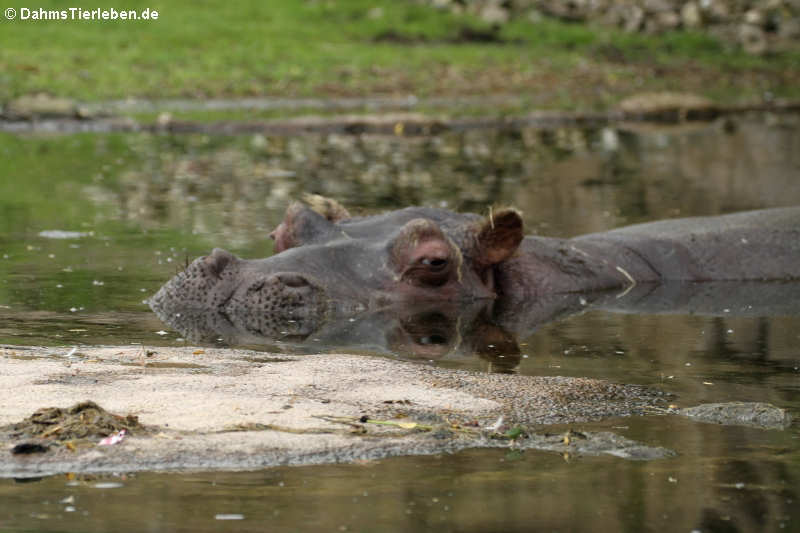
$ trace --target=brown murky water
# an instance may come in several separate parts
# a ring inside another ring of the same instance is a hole
[[[522,209],[529,231],[562,237],[660,218],[721,213],[744,209],[800,204],[800,116],[757,116],[674,128],[614,127],[591,130],[543,130],[471,131],[415,138],[381,136],[225,137],[128,135],[0,136],[0,320],[0,343],[62,345],[66,353],[74,344],[181,344],[180,334],[165,329],[142,302],[185,261],[220,245],[248,258],[272,253],[266,234],[281,218],[287,202],[307,191],[335,196],[357,211],[369,212],[417,203],[483,212],[489,204],[512,204]],[[783,431],[703,424],[673,417],[654,416],[581,425],[577,429],[604,429],[678,452],[675,458],[646,462],[513,451],[471,451],[445,456],[398,458],[363,464],[284,468],[244,473],[136,474],[95,479],[61,476],[38,480],[0,480],[0,530],[9,531],[611,531],[800,531],[800,427],[797,422]],[[651,314],[594,310],[524,328],[515,340],[520,353],[447,351],[435,364],[486,371],[597,377],[655,386],[674,394],[676,405],[738,400],[770,402],[800,415],[800,315],[786,302],[746,312],[725,307],[712,314],[667,313]],[[380,348],[353,338],[350,346],[368,354]],[[298,351],[310,348],[278,341],[271,348]],[[746,295],[754,289],[735,284],[723,292]],[[47,234],[45,230],[75,231],[72,235]]]

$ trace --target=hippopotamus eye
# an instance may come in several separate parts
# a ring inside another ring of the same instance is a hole
[[[423,257],[419,262],[428,267],[433,271],[437,271],[441,270],[447,266],[448,262],[447,258],[435,258]]]
[[[447,338],[442,335],[436,334],[431,334],[433,335],[424,336],[418,339],[417,342],[418,344],[427,346],[430,345],[444,345],[448,343]]]
[[[457,248],[444,234],[437,224],[432,220],[420,218],[407,222],[398,235],[389,245],[389,265],[399,276],[405,282],[416,286],[437,287],[443,285],[456,277],[456,269],[459,257]]]
[[[403,278],[411,283],[432,286],[437,286],[443,284],[450,278],[451,270],[451,263],[448,257],[438,257],[424,256],[417,259],[404,271]]]

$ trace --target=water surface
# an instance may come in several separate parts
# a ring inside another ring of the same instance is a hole
[[[0,136],[0,343],[61,346],[66,352],[77,344],[181,345],[186,341],[158,321],[142,301],[188,261],[220,245],[244,257],[266,256],[272,252],[268,232],[281,220],[287,203],[307,191],[334,196],[358,214],[419,203],[485,213],[488,205],[510,204],[522,209],[528,232],[567,237],[655,219],[800,204],[800,117],[759,115],[669,129],[620,126],[592,130],[536,129],[453,132],[431,137],[312,135],[297,137],[233,137],[125,135]],[[213,531],[221,529],[291,531],[584,531],[800,531],[800,429],[796,423],[784,431],[709,425],[672,417],[654,416],[578,425],[578,429],[604,429],[679,452],[675,458],[643,463],[611,458],[565,457],[547,453],[487,450],[442,456],[399,458],[364,464],[271,469],[252,473],[142,474],[96,479],[59,476],[37,481],[0,480],[0,529],[11,531]],[[788,307],[766,305],[757,312],[647,313],[589,310],[515,331],[514,349],[447,349],[441,357],[381,350],[382,356],[404,357],[457,368],[536,375],[588,376],[655,386],[673,394],[677,406],[723,401],[766,401],[800,414],[800,317]],[[278,342],[265,348],[299,352],[316,348]],[[746,294],[749,288],[733,284],[728,292]],[[368,356],[371,350],[356,339],[352,344]],[[348,350],[347,343],[315,349]]]

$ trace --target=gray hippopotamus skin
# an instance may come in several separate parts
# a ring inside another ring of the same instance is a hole
[[[402,324],[404,310],[421,306],[442,308],[447,323],[457,323],[458,309],[491,304],[492,310],[472,313],[469,322],[497,324],[517,332],[592,302],[662,308],[691,301],[700,306],[697,296],[687,297],[685,288],[656,290],[649,288],[679,282],[771,281],[800,279],[800,208],[781,208],[710,217],[684,218],[644,224],[568,239],[524,236],[521,215],[512,208],[498,209],[485,217],[432,208],[412,207],[374,216],[352,217],[335,201],[313,195],[288,207],[285,219],[272,234],[277,254],[265,259],[246,260],[218,248],[209,255],[197,259],[167,283],[148,302],[161,319],[190,338],[201,338],[211,332],[227,338],[308,338],[330,330],[330,324],[351,324],[355,317],[389,317]]]

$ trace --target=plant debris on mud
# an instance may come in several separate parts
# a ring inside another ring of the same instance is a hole
[[[132,415],[123,416],[110,413],[92,401],[84,401],[67,408],[50,407],[38,409],[30,416],[19,422],[0,427],[0,436],[5,440],[16,441],[30,439],[34,441],[17,444],[15,453],[29,453],[44,450],[50,442],[67,442],[79,440],[99,439],[118,432],[123,429],[130,433],[147,433],[147,428],[140,424],[137,417]]]

